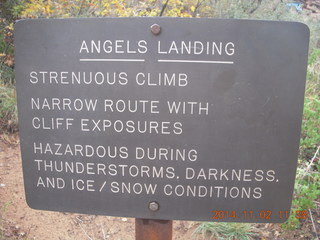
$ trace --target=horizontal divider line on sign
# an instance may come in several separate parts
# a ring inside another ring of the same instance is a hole
[[[207,63],[224,64],[234,64],[234,62],[232,61],[213,61],[197,60],[181,60],[175,59],[173,60],[159,59],[158,62],[176,63]]]
[[[79,59],[80,61],[87,62],[145,62],[145,59]]]

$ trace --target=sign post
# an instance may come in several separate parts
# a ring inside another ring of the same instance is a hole
[[[136,240],[172,240],[172,220],[161,220],[145,219],[141,219],[137,218],[135,221],[135,236]]]
[[[172,220],[239,222],[284,222],[289,215],[297,163],[304,94],[308,49],[309,29],[300,23],[239,20],[144,18],[100,18],[96,19],[44,19],[19,21],[15,26],[15,44],[16,76],[20,132],[26,200],[30,207],[43,210],[62,211],[137,218],[137,236],[142,239],[145,234],[170,238]],[[141,226],[148,226],[149,231],[141,231]]]

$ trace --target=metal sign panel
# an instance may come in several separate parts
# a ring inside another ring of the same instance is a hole
[[[239,20],[150,18],[107,18],[103,19],[49,19],[19,21],[15,26],[16,69],[21,145],[26,196],[29,206],[36,209],[155,219],[171,219],[246,222],[284,222],[290,209],[296,169],[303,104],[309,32],[306,26],[299,23]]]

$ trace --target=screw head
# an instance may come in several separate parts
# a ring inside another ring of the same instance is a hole
[[[153,201],[149,203],[149,210],[154,211],[158,211],[160,207],[158,203],[154,201]]]
[[[153,24],[151,27],[151,32],[155,35],[159,35],[161,31],[161,29],[160,25],[156,24]]]

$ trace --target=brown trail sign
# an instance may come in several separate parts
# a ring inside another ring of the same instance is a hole
[[[286,220],[290,211],[296,169],[303,104],[308,49],[309,29],[301,23],[239,20],[149,18],[103,18],[97,19],[45,19],[20,21],[15,25],[16,73],[21,142],[26,198],[29,206],[36,209],[152,219],[241,222],[282,222]]]

